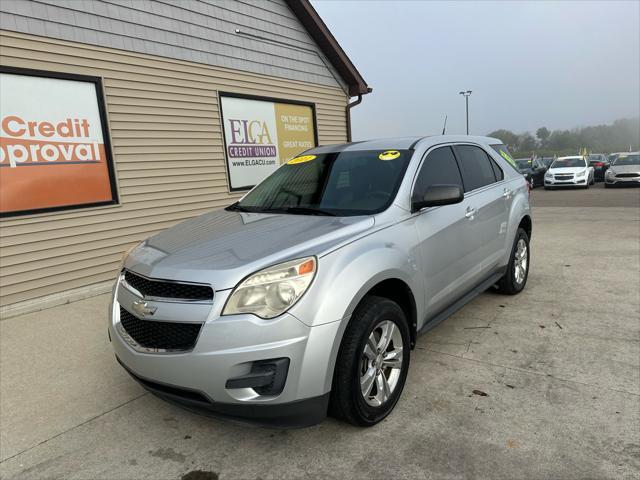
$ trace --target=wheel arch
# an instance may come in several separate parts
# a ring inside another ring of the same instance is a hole
[[[417,334],[417,308],[414,294],[408,284],[402,280],[397,278],[390,278],[380,282],[375,285],[364,295],[360,301],[369,296],[376,296],[388,299],[398,304],[403,311],[409,323],[411,339],[411,349],[415,346]]]
[[[530,216],[531,215],[524,215],[520,221],[518,227],[519,228],[523,228],[527,234],[528,237],[531,241],[532,231],[532,220]]]
[[[379,278],[363,287],[353,299],[348,310],[347,321],[343,321],[335,338],[326,379],[325,383],[330,391],[334,379],[336,362],[338,357],[345,333],[351,321],[353,313],[358,307],[364,299],[370,296],[377,296],[389,299],[397,303],[401,307],[405,314],[409,323],[411,342],[411,349],[415,346],[417,335],[417,329],[418,307],[415,295],[409,284],[398,276],[391,275],[384,278]]]

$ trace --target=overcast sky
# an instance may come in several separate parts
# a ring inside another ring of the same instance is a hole
[[[640,116],[640,5],[639,1],[498,1],[494,2],[414,1],[349,1],[311,0],[314,6],[373,90],[352,112],[354,140],[366,138],[440,133],[444,116],[448,114],[447,133],[465,133],[464,100],[458,91],[470,89],[470,128],[472,134],[486,134],[499,128],[508,128],[518,133],[544,126],[553,129],[608,123],[618,118]]]

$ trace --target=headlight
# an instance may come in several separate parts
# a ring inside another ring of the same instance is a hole
[[[581,177],[585,176],[586,172],[587,171],[581,171],[583,172],[578,172],[576,176],[577,177]]]
[[[606,173],[607,176],[613,176],[616,174],[611,170],[607,170]]]
[[[552,178],[553,176],[554,175],[550,172],[548,172],[545,174],[545,178]]]
[[[271,319],[285,312],[299,300],[309,287],[315,275],[316,269],[316,257],[308,257],[279,264],[254,273],[236,286],[228,299],[222,314],[227,315],[246,313],[254,314],[263,319]]]

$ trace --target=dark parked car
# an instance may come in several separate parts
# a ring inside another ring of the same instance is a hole
[[[534,159],[515,159],[519,171],[522,173],[533,188],[537,186],[544,186],[544,175],[547,169],[543,162],[539,158]]]
[[[610,166],[609,158],[603,154],[590,154],[588,157],[589,165],[594,168],[594,181],[604,181],[606,172]]]
[[[539,161],[540,160],[544,166],[544,167],[548,169],[551,165],[555,159],[557,157],[540,157]]]

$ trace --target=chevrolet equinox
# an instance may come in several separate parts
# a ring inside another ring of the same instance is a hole
[[[118,361],[137,381],[154,394],[197,411],[273,426],[305,426],[320,422],[328,413],[356,425],[374,426],[391,412],[402,393],[415,340],[489,287],[510,295],[519,293],[526,284],[530,261],[531,217],[528,186],[505,147],[498,139],[464,135],[376,140],[314,148],[287,162],[233,205],[180,223],[142,242],[125,254],[113,292],[108,329]]]

